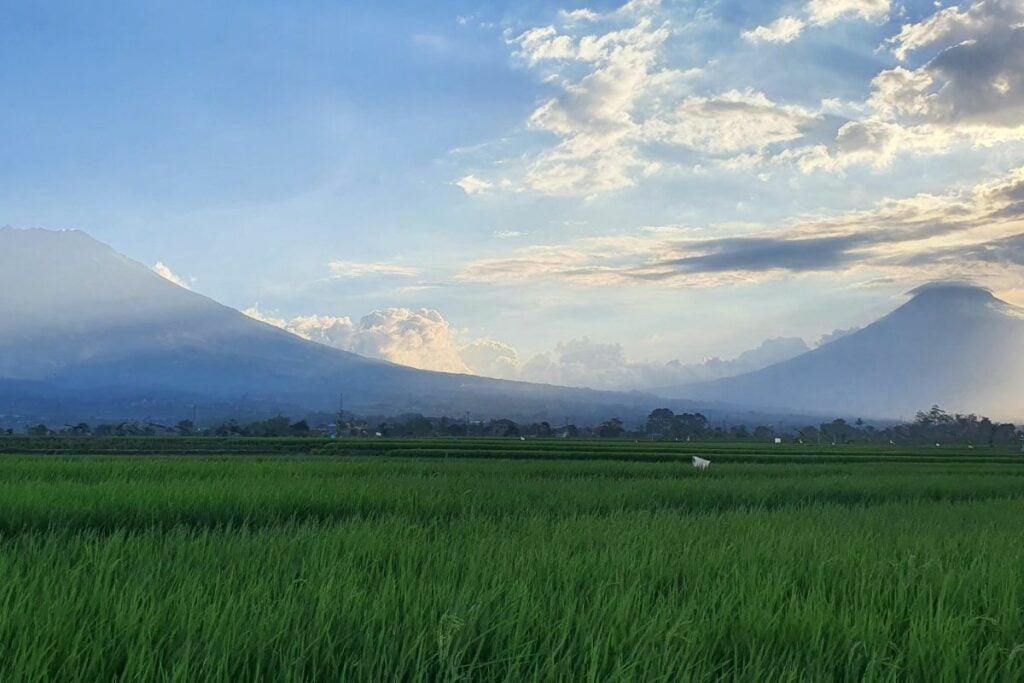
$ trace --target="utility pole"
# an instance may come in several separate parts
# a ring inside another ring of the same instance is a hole
[[[339,395],[339,411],[337,420],[337,424],[336,433],[339,438],[342,434],[342,430],[344,422],[344,395],[342,391]]]
[[[469,411],[466,411],[466,437],[469,438],[470,436],[470,415]]]
[[[196,426],[196,422],[197,416],[196,417],[197,409],[197,404],[189,404],[186,406],[191,408],[191,426],[192,434],[194,434],[198,431]]]

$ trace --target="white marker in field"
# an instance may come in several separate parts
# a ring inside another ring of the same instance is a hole
[[[692,463],[693,467],[702,470],[706,469],[711,463],[709,460],[702,458],[698,456],[692,456]]]

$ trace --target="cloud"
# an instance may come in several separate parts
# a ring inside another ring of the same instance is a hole
[[[760,281],[796,274],[860,275],[867,280],[885,275],[933,280],[936,274],[922,272],[926,263],[957,273],[977,267],[985,250],[998,249],[1011,254],[1010,248],[997,242],[1024,232],[1024,167],[987,183],[942,194],[920,194],[906,199],[884,200],[871,209],[823,217],[798,219],[783,226],[757,226],[756,231],[723,238],[699,238],[689,230],[665,229],[575,240],[569,244],[533,245],[504,258],[478,260],[466,265],[455,279],[463,281],[499,283],[557,281],[578,285],[606,286],[627,284],[658,283],[680,286],[716,286],[730,283]],[[959,264],[944,256],[954,252],[964,256]]]
[[[851,115],[860,110],[866,114],[840,126],[832,143],[788,148],[758,160],[764,163],[794,163],[801,172],[841,172],[854,165],[870,166],[878,170],[886,169],[901,155],[942,155],[962,147],[990,147],[1000,143],[1024,141],[1024,5],[1018,0],[982,0],[963,10],[956,7],[940,10],[921,22],[904,25],[899,34],[885,42],[899,60],[927,47],[935,51],[931,59],[915,69],[900,65],[878,72],[871,81],[871,92],[862,106],[849,107]],[[836,10],[845,3],[828,3]]]
[[[855,258],[858,249],[872,243],[871,235],[844,234],[819,237],[806,237],[783,239],[772,237],[745,237],[709,240],[691,246],[689,251],[698,253],[661,261],[634,269],[634,276],[652,279],[672,278],[689,273],[722,273],[729,272],[754,273],[779,270],[793,272],[818,271],[845,265]]]
[[[361,262],[338,260],[330,261],[328,265],[332,279],[350,279],[371,276],[383,276],[414,277],[420,274],[419,270],[415,268],[392,263],[376,262]]]
[[[925,126],[907,127],[877,118],[845,122],[838,130],[833,144],[783,150],[769,160],[774,163],[795,162],[800,170],[805,173],[816,171],[838,172],[855,165],[871,166],[879,170],[888,168],[901,153],[923,153],[934,154],[948,151],[957,141],[956,136]]]
[[[498,340],[481,338],[462,343],[462,336],[438,310],[396,308],[374,311],[355,322],[347,316],[309,315],[286,320],[266,313],[255,306],[242,312],[251,317],[286,330],[308,340],[358,354],[427,370],[462,373],[512,380],[616,390],[646,389],[699,382],[752,371],[795,356],[810,349],[807,343],[797,338],[771,339],[733,359],[725,360],[715,357],[698,363],[684,364],[678,361],[662,362],[637,362],[629,360],[620,344],[593,342],[587,337],[559,342],[552,351],[539,353],[524,361],[514,347]]]
[[[467,195],[480,194],[493,189],[494,185],[490,182],[483,179],[479,178],[472,174],[468,174],[452,183],[464,191]]]
[[[636,118],[644,114],[644,100],[671,86],[682,74],[658,66],[658,50],[670,34],[666,25],[656,25],[650,16],[641,16],[634,25],[600,34],[582,36],[577,40],[550,27],[528,31],[513,41],[520,47],[517,55],[531,65],[554,60],[568,60],[589,65],[586,74],[575,81],[563,81],[560,94],[550,98],[537,107],[528,119],[528,128],[553,134],[560,140],[552,147],[535,155],[527,164],[519,184],[537,192],[554,195],[591,195],[633,186],[637,178],[653,174],[660,166],[644,157],[640,149],[642,122]]]
[[[497,188],[558,196],[593,196],[634,186],[641,179],[658,173],[663,166],[644,149],[651,141],[645,135],[645,124],[671,112],[673,102],[678,103],[686,82],[699,73],[699,69],[680,70],[665,66],[661,50],[670,35],[669,23],[660,14],[659,3],[633,1],[614,11],[601,14],[588,10],[561,13],[563,24],[534,27],[506,37],[516,61],[556,88],[556,92],[539,103],[525,122],[527,131],[550,136],[537,151],[496,162],[503,175],[500,183],[479,180],[478,172],[468,173],[463,179],[468,194]]]
[[[795,40],[802,34],[809,24],[813,26],[826,26],[842,19],[857,18],[869,21],[878,21],[887,19],[890,11],[890,0],[811,0],[804,9],[807,21],[795,16],[783,16],[768,24],[759,26],[754,29],[741,32],[741,37],[751,43],[789,43]]]
[[[867,21],[879,21],[887,18],[890,10],[890,0],[811,0],[805,8],[812,24],[826,25],[845,18],[858,18]]]
[[[567,386],[612,390],[638,390],[657,391],[658,389],[712,380],[753,371],[796,356],[810,350],[810,346],[800,338],[782,338],[767,340],[755,349],[749,350],[732,359],[711,358],[698,363],[684,364],[677,360],[666,362],[647,362],[633,361],[628,358],[621,344],[596,342],[585,337],[559,342],[552,351],[537,354],[521,364],[515,364],[514,351],[508,350],[500,358],[504,362],[499,377]]]
[[[759,26],[752,30],[745,31],[741,34],[742,38],[752,43],[766,42],[773,43],[789,43],[799,37],[806,25],[804,21],[796,17],[788,16],[783,16],[766,25]]]
[[[468,374],[470,370],[460,356],[460,349],[455,332],[441,313],[431,309],[392,308],[373,311],[354,323],[351,318],[322,315],[301,316],[286,320],[269,315],[254,307],[243,311],[246,315],[281,328],[306,339],[329,346],[373,358],[381,359],[421,369]]]
[[[276,317],[263,311],[257,305],[241,310],[242,313],[249,317],[259,321],[282,329],[287,329],[288,321],[284,319]]]
[[[545,60],[566,59],[574,59],[577,55],[577,50],[573,40],[569,35],[560,35],[554,26],[532,28],[519,36],[515,40],[520,49],[514,54],[532,65]]]
[[[816,114],[801,107],[777,105],[762,93],[747,89],[743,91],[732,90],[713,97],[689,97],[683,100],[671,117],[649,122],[647,128],[649,136],[660,141],[713,153],[729,153],[764,148],[770,145],[800,138],[806,128],[820,119]]]
[[[589,10],[562,11],[557,22],[505,35],[516,61],[555,91],[535,105],[524,128],[542,137],[518,136],[526,152],[492,160],[492,169],[466,173],[459,185],[469,194],[496,191],[530,192],[553,196],[590,198],[638,186],[646,179],[696,169],[751,173],[769,181],[772,167],[811,173],[843,173],[856,166],[883,172],[904,156],[945,155],[962,150],[1024,141],[1024,5],[1018,0],[981,0],[966,8],[941,8],[917,23],[908,23],[882,45],[901,60],[929,49],[931,58],[916,66],[896,64],[875,73],[863,102],[823,97],[818,106],[786,102],[751,85],[725,88],[707,76],[716,72],[717,59],[689,69],[679,68],[678,55],[695,52],[671,39],[689,31],[699,20],[676,27],[657,2],[630,2],[614,11],[600,13]],[[741,34],[748,42],[790,42],[809,29],[846,20],[884,22],[893,8],[890,0],[809,0],[800,14],[787,14]]]
[[[556,88],[556,93],[538,103],[526,121],[526,129],[552,136],[526,154],[498,160],[495,164],[502,181],[481,180],[479,171],[467,173],[459,183],[467,193],[475,194],[500,188],[554,196],[589,198],[633,187],[646,179],[675,168],[679,149],[717,157],[722,168],[736,169],[754,157],[737,157],[774,146],[789,147],[823,124],[823,114],[800,105],[779,103],[753,87],[698,93],[690,92],[704,71],[701,67],[683,69],[672,66],[666,45],[676,28],[657,2],[631,2],[612,12],[602,14],[588,10],[562,11],[560,23],[533,27],[506,37],[516,60]],[[809,22],[824,25],[848,16],[874,20],[887,16],[889,0],[813,0],[806,8],[808,20],[788,15],[744,33],[749,42],[790,42],[799,36]],[[802,170],[835,169],[859,157],[850,156],[844,162],[803,163]],[[755,163],[770,162],[776,155],[764,154]]]
[[[1024,27],[1000,25],[984,33],[978,33],[972,38],[946,48],[923,66],[912,70],[900,67],[881,72],[872,82],[873,91],[868,103],[882,114],[914,122],[947,126],[993,128],[1018,128],[1024,125]],[[1019,18],[1024,21],[1024,7]]]
[[[601,14],[586,8],[582,8],[574,10],[560,10],[559,15],[562,21],[571,24],[582,22],[593,22],[601,19]]]
[[[824,345],[850,335],[862,329],[858,327],[852,327],[850,328],[832,330],[832,332],[824,334],[818,341],[816,346],[824,346]]]
[[[980,35],[987,35],[1009,30],[1024,19],[1024,8],[1018,0],[982,0],[963,10],[955,6],[940,10],[921,22],[907,24],[902,27],[900,33],[885,42],[890,45],[895,56],[902,61],[913,51],[941,42],[951,46],[975,39]]]
[[[477,339],[461,347],[459,352],[462,360],[473,374],[503,379],[520,379],[520,360],[517,351],[512,347],[502,342],[491,339]]]
[[[158,261],[152,268],[153,271],[162,277],[185,289],[191,289],[190,285],[185,280],[174,273],[166,264]]]

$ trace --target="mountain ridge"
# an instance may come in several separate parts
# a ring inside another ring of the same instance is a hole
[[[669,395],[697,400],[739,401],[754,408],[770,404],[781,410],[811,410],[869,417],[911,417],[916,411],[937,403],[953,410],[984,412],[998,418],[1024,415],[1024,404],[1014,389],[1024,378],[1019,350],[1024,347],[1024,311],[998,298],[987,288],[964,282],[934,282],[909,291],[911,299],[893,311],[860,330],[798,356],[757,371],[715,381],[674,388]]]
[[[642,414],[660,400],[645,394],[605,392],[419,370],[317,344],[247,316],[212,299],[183,288],[80,231],[0,229],[0,393],[0,404],[12,408],[28,382],[37,403],[69,401],[119,401],[121,405],[173,403],[202,400],[219,406],[244,401],[302,411],[335,409],[341,391],[350,409],[391,413],[414,411],[456,415],[471,409],[476,415],[509,416],[542,415],[560,419],[569,415],[624,413]]]

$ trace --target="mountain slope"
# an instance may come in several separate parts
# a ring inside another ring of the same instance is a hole
[[[1004,418],[1024,416],[1024,311],[994,297],[987,289],[961,283],[937,283],[914,290],[912,299],[888,315],[861,330],[795,358],[755,372],[712,382],[681,387],[667,393],[688,398],[731,402],[756,407],[869,417],[910,417],[916,411],[937,403],[948,409],[977,412]]]
[[[14,230],[0,228],[0,412],[15,410],[30,398],[33,405],[92,406],[93,414],[139,417],[158,414],[165,409],[179,414],[184,402],[252,405],[257,410],[334,410],[339,392],[345,392],[347,408],[385,413],[413,410],[433,413],[518,416],[608,415],[619,408],[639,414],[650,406],[651,397],[555,387],[417,370],[367,358],[310,342],[180,287],[79,231]]]

